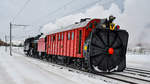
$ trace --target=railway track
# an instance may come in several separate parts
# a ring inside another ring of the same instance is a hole
[[[137,84],[135,82],[123,79],[120,79],[117,75],[117,77],[112,76],[112,72],[110,76],[110,74],[106,74],[99,73],[95,75],[98,75],[108,78],[119,81],[124,83],[135,84]]]
[[[96,73],[96,74],[109,78],[120,81],[127,83],[134,84],[150,84],[150,75],[150,71],[146,70],[139,69],[135,68],[128,68],[130,67],[126,68],[127,69],[123,72],[118,73],[120,72],[113,72],[108,74],[104,73]],[[140,76],[135,76],[138,75]],[[144,77],[139,77],[142,76]],[[145,78],[148,77],[149,77],[149,78]],[[128,74],[127,72],[128,70]],[[145,76],[146,75],[148,76]]]
[[[135,84],[150,84],[150,80],[137,77],[131,76],[130,74],[130,76],[126,74],[122,73],[110,73],[112,74],[108,74],[105,76],[111,77],[116,79],[116,77],[118,81],[118,78],[120,82],[121,81],[128,83]]]
[[[147,77],[143,75],[150,75],[150,71],[146,70],[144,70],[133,68],[128,68],[124,71],[126,72],[119,72],[121,73],[116,72],[108,73],[100,73],[102,72],[98,73],[90,73],[83,71],[78,70],[73,68],[72,69],[69,67],[68,71],[76,72],[81,73],[85,75],[85,74],[88,75],[86,74],[94,76],[94,78],[98,77],[102,77],[110,79],[121,82],[121,83],[136,84],[150,84],[150,80],[146,78],[146,79],[138,77],[134,77],[135,75],[133,74],[141,74],[138,76],[142,76]],[[23,55],[25,54],[15,51],[12,52],[22,55]],[[60,65],[60,66],[65,67],[65,66]],[[123,73],[128,73],[128,75],[126,74]]]
[[[146,74],[150,75],[150,71],[141,69],[131,68],[126,68],[126,71],[136,72],[139,73]]]
[[[150,71],[141,69],[133,68],[131,68],[127,67],[126,70],[123,71],[126,73],[128,73],[141,76],[144,77],[150,78]]]

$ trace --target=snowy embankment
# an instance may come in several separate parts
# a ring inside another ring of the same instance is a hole
[[[126,57],[127,63],[127,67],[132,67],[142,69],[150,70],[150,54],[134,54],[128,53]]]
[[[10,56],[8,50],[6,53],[4,47],[0,47],[0,84],[105,84],[107,83],[102,80],[94,79],[94,78],[86,76],[85,75],[72,72],[68,72],[70,71],[60,69],[60,67],[54,67],[54,64],[52,67],[52,65],[33,58],[30,58],[26,57],[23,55],[15,53],[13,53],[13,56]],[[13,50],[15,50],[14,48]]]

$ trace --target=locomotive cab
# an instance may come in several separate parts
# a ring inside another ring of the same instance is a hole
[[[37,46],[38,40],[41,36],[42,34],[43,36],[42,32],[41,34],[36,36],[37,37],[32,37],[25,39],[24,46],[24,53],[28,56],[33,56],[37,54]]]

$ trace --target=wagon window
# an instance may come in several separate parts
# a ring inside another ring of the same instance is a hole
[[[97,26],[97,22],[95,20],[94,24],[95,28]]]
[[[51,36],[51,41],[53,41],[53,36]]]
[[[55,41],[55,35],[53,38],[53,41]]]
[[[70,32],[68,32],[68,40],[70,40]]]
[[[72,41],[74,38],[74,32],[72,32]]]
[[[88,31],[88,26],[86,28]]]
[[[63,39],[63,32],[62,34],[62,41]]]
[[[59,40],[58,38],[59,42],[61,38],[60,39],[61,34],[59,32]]]
[[[48,37],[50,36],[46,36],[45,39],[45,43],[46,43],[48,39],[49,41]]]
[[[92,25],[94,24],[90,23],[89,26],[89,28],[92,28]]]
[[[81,43],[82,35],[82,31],[80,29],[79,34],[79,54],[81,54]]]

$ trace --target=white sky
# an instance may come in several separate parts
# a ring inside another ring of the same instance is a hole
[[[22,12],[17,16],[13,22],[13,23],[17,24],[34,25],[25,28],[21,27],[13,27],[13,34],[14,38],[12,39],[17,39],[21,38],[25,36],[27,36],[27,37],[32,34],[36,34],[35,35],[39,33],[40,26],[41,26],[50,22],[55,22],[53,21],[57,20],[62,17],[65,16],[76,13],[81,12],[83,12],[90,7],[91,7],[97,3],[95,3],[92,2],[99,1],[98,3],[105,6],[105,9],[108,9],[113,2],[117,1],[121,4],[123,4],[123,2],[120,2],[125,0],[30,0],[30,1],[26,6]],[[5,35],[9,35],[9,23],[12,19],[12,18],[16,16],[16,15],[22,7],[27,0],[0,0],[1,1],[0,4],[0,38],[2,38],[3,39]],[[73,10],[75,10],[80,9],[78,8],[82,8],[85,6],[86,6],[85,9],[76,11]],[[52,13],[59,8],[60,8],[56,13]],[[61,7],[65,4],[68,4],[64,7]],[[92,3],[94,4],[86,5],[90,3]],[[119,4],[118,6],[120,6]],[[107,5],[104,5],[105,4]],[[123,8],[122,9],[123,11]]]
[[[149,33],[150,29],[150,9],[149,11],[150,5],[149,7],[150,0],[99,0],[99,2],[95,3],[92,2],[98,1],[96,0],[47,0],[30,0],[30,1],[22,12],[16,18],[13,23],[20,24],[34,25],[25,28],[21,27],[13,27],[13,38],[14,40],[26,37],[33,35],[39,34],[41,31],[44,32],[52,29],[53,30],[55,26],[60,26],[60,25],[64,26],[75,22],[80,20],[79,19],[87,17],[96,18],[100,18],[107,17],[111,14],[112,14],[117,17],[116,22],[117,23],[121,26],[121,28],[127,29],[129,31],[130,37],[129,42],[133,44],[136,42],[136,43],[141,42],[145,43],[150,43],[150,39],[149,41],[150,35]],[[16,15],[23,5],[27,0],[0,0],[1,1],[0,6],[0,38],[4,39],[4,35],[9,35],[9,23],[12,18]],[[51,25],[48,29],[44,28],[45,29],[40,30],[40,26],[41,26],[48,23]],[[60,8],[62,6],[70,1],[70,3],[64,7]],[[59,8],[61,9],[55,13],[52,12]],[[86,9],[79,9],[84,7]],[[92,4],[88,5],[86,5],[90,3],[92,3]],[[73,11],[76,10],[78,9],[80,10],[77,11]],[[53,28],[49,28],[53,26]]]

